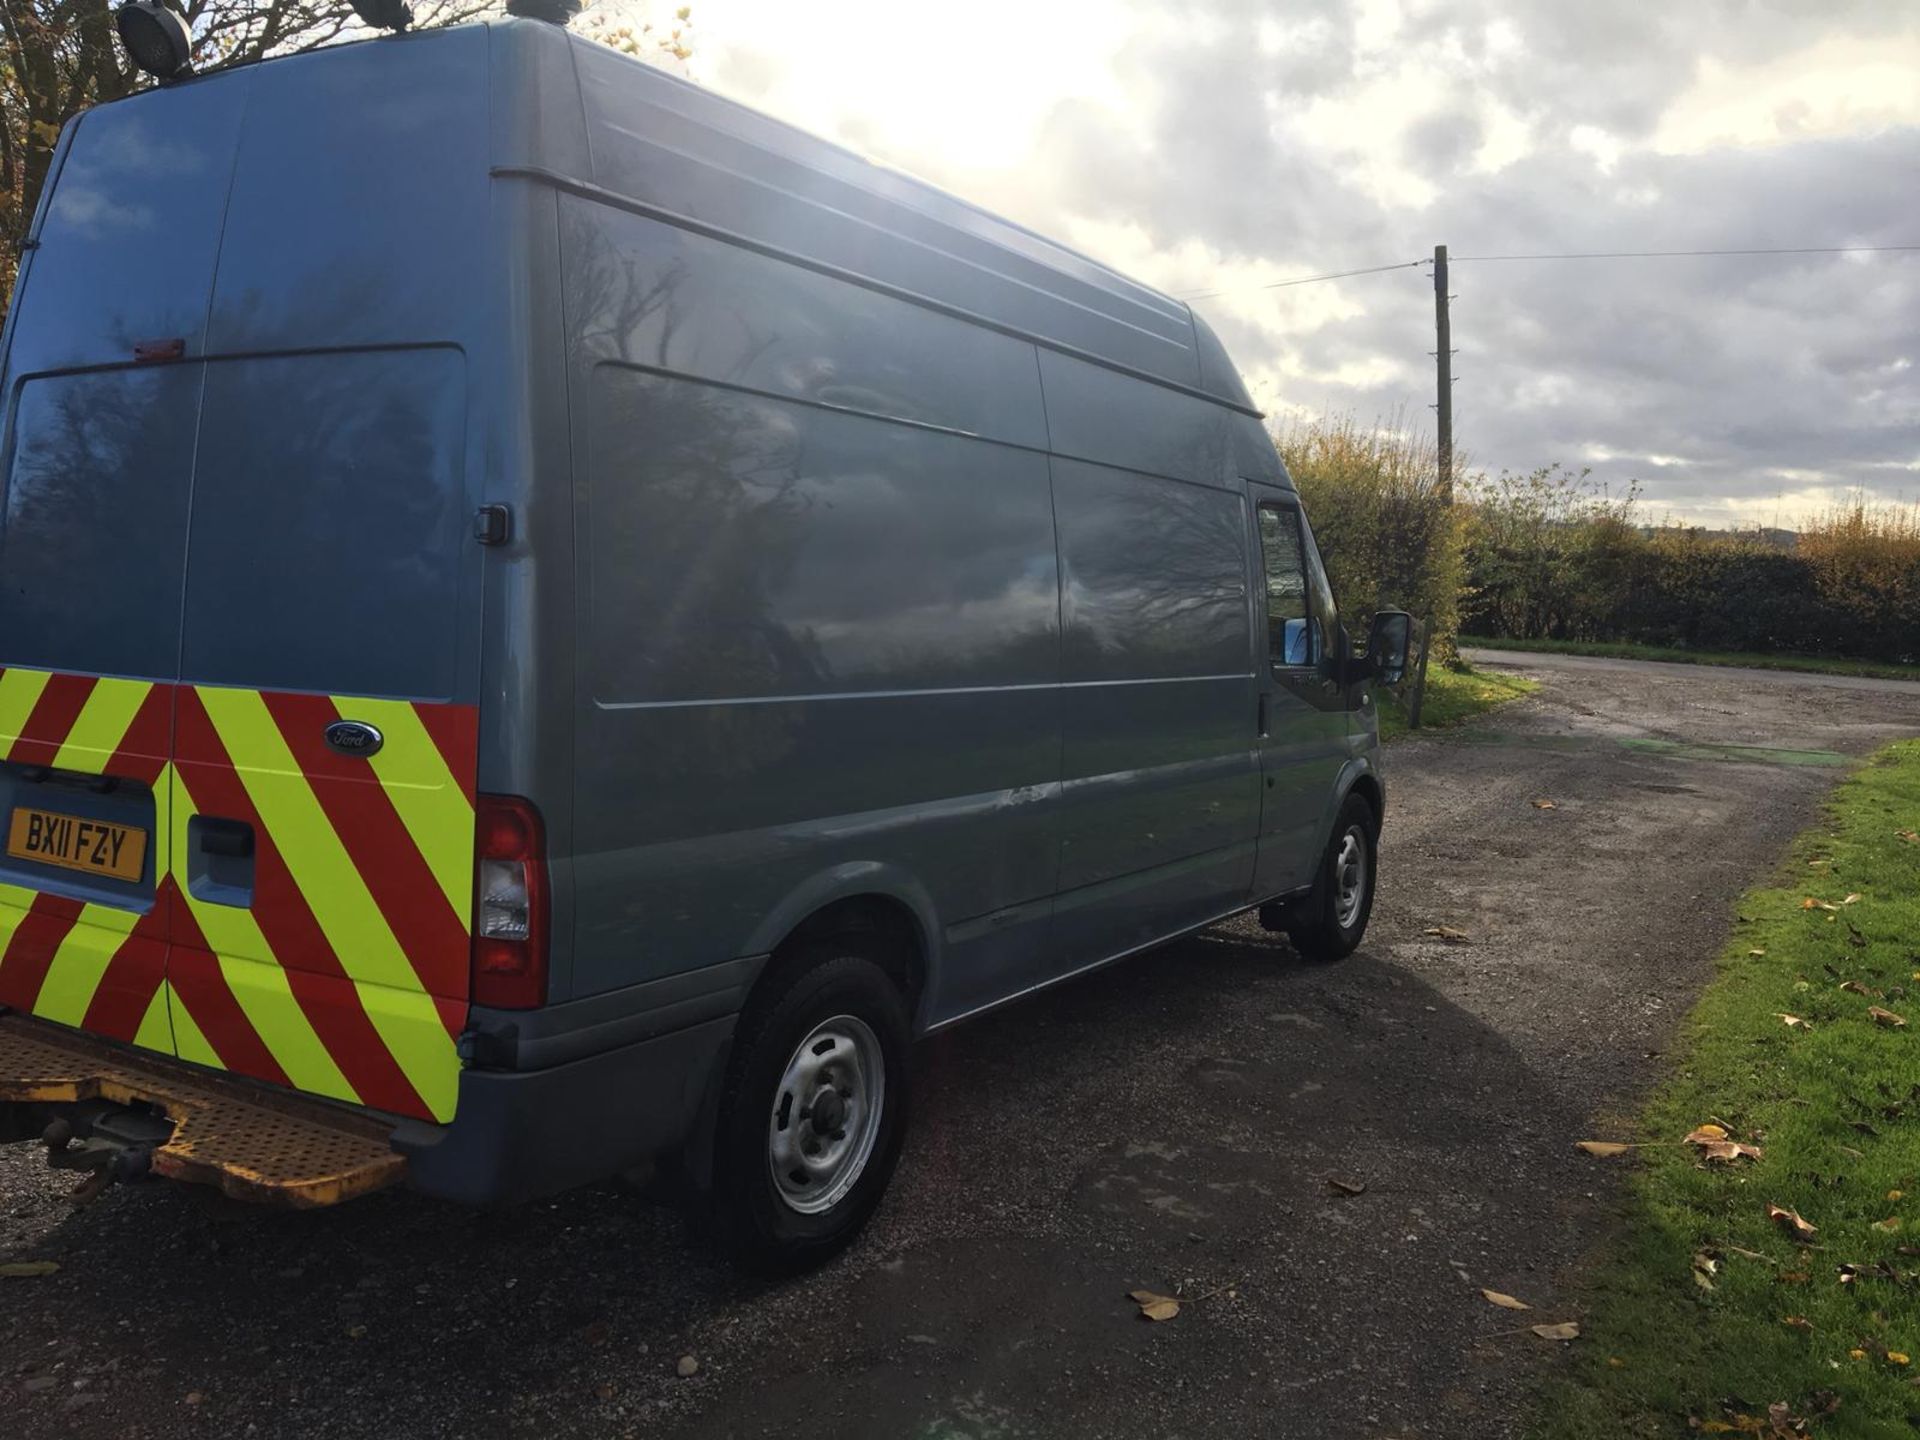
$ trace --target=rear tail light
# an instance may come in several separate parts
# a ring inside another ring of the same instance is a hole
[[[544,831],[537,809],[520,797],[482,795],[476,805],[476,882],[472,953],[472,1002],[492,1008],[527,1009],[545,1004],[547,988],[548,932],[548,884]]]

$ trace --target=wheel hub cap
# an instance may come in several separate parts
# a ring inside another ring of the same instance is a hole
[[[859,1018],[843,1014],[822,1022],[796,1047],[776,1090],[769,1122],[767,1148],[769,1173],[781,1202],[800,1214],[820,1214],[838,1204],[856,1184],[870,1157],[879,1132],[885,1097],[884,1057],[876,1033]]]

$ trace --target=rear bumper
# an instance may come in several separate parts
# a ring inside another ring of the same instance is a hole
[[[591,1182],[641,1164],[687,1140],[700,1122],[730,1045],[736,1018],[731,1014],[542,1069],[517,1071],[470,1068],[462,1073],[454,1122],[444,1127],[404,1120],[393,1132],[392,1147],[406,1158],[408,1184],[422,1192],[468,1205],[495,1206],[518,1203]]]

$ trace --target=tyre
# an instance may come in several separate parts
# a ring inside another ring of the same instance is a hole
[[[876,1208],[894,1170],[909,1111],[909,1022],[904,999],[891,977],[858,942],[829,942],[808,948],[750,1005],[741,1022],[720,1103],[714,1160],[716,1215],[729,1248],[752,1269],[793,1272],[819,1263],[851,1241]]]
[[[1378,876],[1378,817],[1360,794],[1349,794],[1340,809],[1310,893],[1288,909],[1283,925],[1293,946],[1303,957],[1317,961],[1335,961],[1350,955],[1362,941],[1370,915]]]

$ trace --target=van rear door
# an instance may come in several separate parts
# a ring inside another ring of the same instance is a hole
[[[87,113],[68,134],[15,292],[6,371],[6,461],[0,472],[0,842],[0,1004],[151,1049],[172,1052],[171,1008],[164,984],[171,905],[169,837],[170,757],[187,521],[203,368],[199,361],[242,94],[236,86],[198,85]],[[119,852],[101,866],[79,847],[102,827]]]
[[[49,861],[0,860],[0,1002],[258,1079],[420,1118],[451,1118],[460,1068],[454,1042],[467,1010],[477,730],[479,549],[470,542],[468,371],[481,321],[488,212],[485,31],[353,46],[172,85],[87,113],[72,132],[16,302],[5,389],[13,397],[0,555],[0,823],[32,810],[147,833],[141,879],[89,876]],[[33,785],[61,787],[60,804],[22,800]]]

